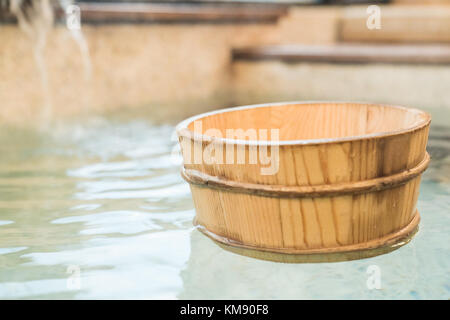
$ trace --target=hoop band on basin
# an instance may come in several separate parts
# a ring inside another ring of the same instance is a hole
[[[383,190],[393,188],[404,184],[418,176],[425,171],[428,166],[430,159],[429,153],[425,153],[424,159],[416,166],[412,168],[393,175],[355,182],[350,182],[335,184],[328,184],[309,186],[295,186],[267,185],[233,181],[216,176],[212,176],[197,170],[182,168],[181,175],[187,182],[194,185],[206,187],[218,190],[250,194],[269,197],[298,198],[309,197],[307,198],[352,194],[358,194]]]
[[[310,249],[278,248],[268,248],[249,245],[220,236],[208,230],[204,227],[200,225],[194,219],[194,224],[200,232],[206,235],[224,249],[238,254],[264,260],[287,263],[311,263],[347,261],[372,257],[390,252],[399,248],[411,241],[419,228],[420,215],[416,209],[413,219],[404,227],[396,231],[381,238],[371,240],[367,242],[360,243],[338,247]]]

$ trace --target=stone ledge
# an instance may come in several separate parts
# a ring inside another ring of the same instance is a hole
[[[275,23],[279,18],[287,13],[289,5],[275,4],[211,3],[129,3],[112,2],[110,3],[101,2],[79,2],[76,4],[80,7],[82,23]],[[1,21],[9,23],[15,22],[15,18],[8,12],[1,12]],[[57,18],[61,18],[65,15],[61,7],[55,7],[55,14]]]
[[[386,45],[367,45],[345,44],[337,44],[335,45],[291,45],[269,46],[258,46],[243,48],[236,48],[232,50],[233,60],[277,60],[295,62],[321,62],[344,63],[389,63],[420,64],[450,64],[450,45],[396,45],[392,44]]]

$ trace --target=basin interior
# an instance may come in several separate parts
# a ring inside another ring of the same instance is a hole
[[[201,120],[201,133],[212,136],[217,136],[212,129],[218,130],[223,137],[227,137],[226,129],[240,129],[244,130],[253,129],[257,130],[267,129],[269,134],[267,139],[259,137],[256,139],[261,140],[270,139],[270,129],[279,129],[279,139],[283,141],[295,140],[332,139],[348,137],[356,137],[397,133],[418,127],[430,120],[428,114],[419,110],[393,106],[358,103],[294,103],[287,104],[248,106],[210,113],[202,117],[197,117],[195,120]],[[191,121],[188,126],[189,130],[194,131],[194,121]],[[243,139],[254,140],[254,136],[246,135]]]

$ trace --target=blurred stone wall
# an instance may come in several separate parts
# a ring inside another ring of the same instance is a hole
[[[230,82],[232,77],[231,60],[231,48],[242,46],[298,42],[309,43],[331,43],[334,39],[336,9],[331,8],[293,10],[276,24],[117,24],[83,25],[82,30],[88,44],[92,67],[92,77],[87,82],[84,77],[83,61],[79,48],[67,29],[61,25],[55,27],[48,36],[44,57],[48,78],[53,115],[70,115],[123,108],[148,107],[155,117],[180,119],[188,115],[215,108],[233,105]],[[36,119],[43,111],[45,102],[40,76],[34,59],[32,42],[16,25],[0,25],[0,121],[18,122]]]
[[[154,119],[174,122],[193,114],[213,109],[242,104],[299,99],[304,100],[319,99],[360,100],[411,105],[421,107],[443,106],[450,107],[450,66],[378,65],[356,65],[289,63],[276,61],[254,62],[231,61],[231,49],[236,47],[281,44],[332,44],[346,36],[341,33],[350,28],[341,29],[345,17],[355,18],[355,8],[341,7],[293,7],[277,23],[259,24],[113,24],[83,25],[82,29],[88,44],[92,68],[92,78],[85,79],[83,60],[79,48],[67,29],[59,24],[49,34],[43,57],[48,77],[52,116],[74,116],[82,114],[145,107]],[[34,59],[32,42],[15,24],[0,25],[0,121],[16,123],[32,121],[42,116],[47,105],[38,68]],[[359,8],[359,16],[365,15],[365,6]],[[429,20],[433,22],[433,16],[427,11]],[[358,19],[359,23],[365,23],[364,19]],[[378,31],[388,33],[389,29]],[[393,32],[398,35],[398,27]]]

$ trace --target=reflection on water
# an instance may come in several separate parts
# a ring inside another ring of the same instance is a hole
[[[256,260],[224,251],[194,229],[191,223],[194,213],[188,185],[180,178],[178,166],[174,164],[171,152],[176,141],[172,141],[173,126],[155,126],[144,120],[87,119],[83,124],[66,124],[47,130],[1,128],[0,134],[1,151],[0,164],[0,298],[265,298],[301,299],[306,298],[436,298],[446,299],[450,297],[449,260],[449,228],[448,214],[450,207],[450,131],[448,126],[436,125],[432,129],[429,147],[433,160],[423,179],[418,206],[422,215],[421,230],[410,244],[390,254],[360,261],[323,264],[283,264]],[[381,269],[382,290],[369,290],[366,284],[369,265],[376,265]],[[80,269],[80,288],[69,286],[75,274],[67,273],[75,267]]]

